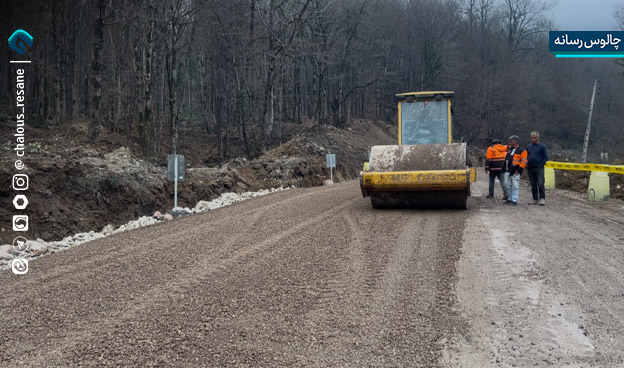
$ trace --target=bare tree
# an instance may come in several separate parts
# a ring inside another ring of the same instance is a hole
[[[275,116],[274,97],[274,85],[277,78],[282,72],[286,61],[296,36],[300,33],[302,24],[309,16],[306,11],[312,0],[304,0],[289,2],[279,2],[275,0],[271,0],[259,9],[260,19],[267,31],[268,43],[263,55],[264,90],[263,92],[262,117],[260,124],[260,146],[261,150],[265,149],[266,142],[270,137],[272,130]]]
[[[94,24],[94,38],[92,54],[91,69],[91,86],[92,90],[91,95],[91,118],[89,124],[89,141],[93,142],[98,138],[100,127],[102,91],[101,81],[102,65],[102,49],[104,41],[104,23],[103,23],[105,7],[102,0],[98,0],[97,13],[98,14]]]

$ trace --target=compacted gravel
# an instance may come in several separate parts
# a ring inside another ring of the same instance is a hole
[[[237,205],[112,236],[31,261],[28,275],[18,276],[9,271],[0,271],[0,366],[127,366],[396,366],[436,366],[443,354],[445,338],[457,328],[452,310],[455,273],[467,211],[437,211],[373,210],[368,199],[361,198],[356,182],[318,188],[292,190],[246,201]]]

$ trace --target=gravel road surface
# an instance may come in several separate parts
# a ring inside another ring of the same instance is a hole
[[[253,199],[228,207],[119,234],[34,260],[27,275],[19,276],[9,271],[0,271],[0,367],[63,367],[86,366],[161,367],[261,366],[500,367],[515,366],[616,366],[624,362],[624,274],[624,226],[622,202],[589,203],[565,192],[549,193],[547,207],[521,206],[510,208],[484,196],[486,182],[476,182],[468,211],[456,210],[373,210],[368,199],[362,199],[356,181],[318,188],[290,190]],[[529,199],[525,187],[520,200]]]

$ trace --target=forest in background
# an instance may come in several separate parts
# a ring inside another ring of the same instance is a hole
[[[348,119],[359,118],[391,120],[396,114],[395,93],[423,90],[453,90],[456,94],[454,114],[455,138],[479,146],[489,137],[505,138],[509,133],[524,136],[537,128],[546,140],[562,149],[581,150],[594,80],[599,80],[593,115],[590,158],[607,151],[611,157],[624,157],[622,60],[556,59],[548,50],[548,31],[557,27],[545,17],[553,2],[538,0],[94,0],[4,1],[0,26],[5,39],[17,28],[24,28],[36,38],[28,56],[34,61],[28,71],[29,126],[48,128],[80,120],[89,122],[89,141],[97,141],[102,126],[126,138],[127,144],[136,136],[146,157],[178,151],[181,130],[202,129],[215,135],[221,160],[231,158],[231,140],[241,141],[249,158],[263,153],[271,140],[281,136],[283,122],[312,121],[319,126],[330,124],[340,129]],[[1,85],[11,86],[14,76],[8,52],[0,66]],[[2,101],[13,101],[13,87],[0,89]]]

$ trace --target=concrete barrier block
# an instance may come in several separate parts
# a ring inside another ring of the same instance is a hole
[[[587,198],[590,201],[608,201],[610,197],[610,190],[608,173],[603,172],[593,171],[590,176]]]
[[[555,170],[552,168],[546,168],[544,169],[545,189],[555,189],[556,182],[555,179]]]

